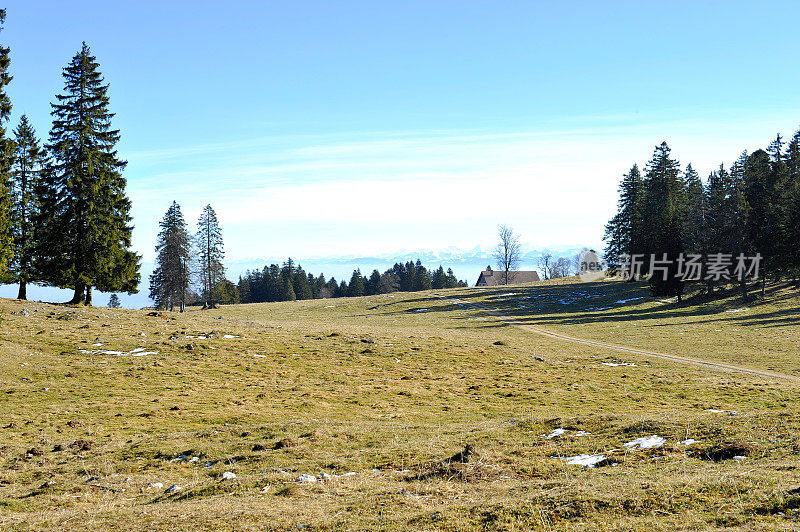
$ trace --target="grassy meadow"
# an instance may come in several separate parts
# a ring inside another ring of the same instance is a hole
[[[4,530],[54,529],[305,530],[373,529],[506,530],[793,529],[800,526],[800,385],[792,380],[725,372],[557,340],[532,333],[449,297],[484,305],[525,322],[578,337],[800,376],[800,314],[796,289],[772,287],[764,300],[741,305],[732,297],[709,301],[694,296],[683,306],[650,298],[645,284],[615,282],[542,284],[395,294],[365,297],[232,306],[183,314],[0,301],[0,527]],[[647,449],[624,444],[655,436],[664,443]],[[582,467],[565,459],[595,457],[595,467]],[[305,474],[316,481],[297,482]]]

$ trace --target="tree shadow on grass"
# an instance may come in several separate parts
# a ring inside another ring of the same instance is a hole
[[[699,286],[690,286],[687,296],[682,304],[670,301],[655,307],[648,304],[654,302],[646,282],[601,281],[590,283],[577,283],[557,285],[510,286],[487,289],[476,289],[439,296],[428,296],[393,302],[383,307],[404,303],[418,306],[389,313],[399,315],[412,313],[451,313],[461,310],[476,310],[475,305],[480,305],[482,310],[494,311],[523,323],[543,325],[552,324],[575,325],[608,322],[627,322],[661,320],[673,317],[706,317],[691,323],[727,322],[747,326],[777,327],[800,321],[800,309],[792,307],[760,313],[758,308],[765,303],[795,302],[797,292],[785,290],[783,286],[775,285],[768,287],[766,301],[754,299],[745,303],[737,299],[738,291],[735,287],[709,295],[702,293]],[[428,306],[434,302],[439,303],[449,298],[465,301],[467,305],[456,303]],[[739,312],[743,304],[748,305],[748,315],[725,315],[731,311]],[[481,328],[508,326],[505,322],[500,321],[480,325]],[[474,319],[456,315],[455,319],[470,320]],[[471,325],[457,328],[475,328]],[[672,324],[653,324],[667,326]]]

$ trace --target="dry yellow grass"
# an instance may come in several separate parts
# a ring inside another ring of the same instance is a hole
[[[797,486],[800,417],[796,384],[746,375],[722,373],[572,344],[532,334],[440,297],[450,295],[487,303],[527,321],[576,335],[798,374],[796,304],[791,292],[775,291],[770,301],[736,312],[733,300],[677,309],[644,299],[617,305],[616,301],[647,295],[641,285],[599,283],[459,290],[332,300],[236,306],[157,317],[141,311],[62,307],[2,300],[0,332],[0,528],[7,529],[316,529],[658,529],[732,527],[767,529],[795,527],[800,498],[789,491]],[[708,461],[703,454],[726,441],[741,444],[746,460]],[[566,464],[562,457],[599,453],[618,465],[588,469]],[[654,433],[667,440],[661,448],[634,451],[622,444]],[[310,484],[295,482],[299,474],[356,474]],[[464,464],[445,461],[471,443],[478,453]],[[159,353],[142,356],[101,354],[98,349],[128,353],[138,348]],[[696,438],[693,454],[679,441]],[[568,430],[562,437],[546,438],[557,427]],[[602,294],[586,303],[578,293]],[[226,470],[237,474],[236,480],[220,480]],[[276,443],[287,438],[291,444],[275,450]],[[174,483],[182,490],[164,493]],[[589,306],[609,309],[585,312]]]

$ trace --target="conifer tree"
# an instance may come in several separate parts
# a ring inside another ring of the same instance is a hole
[[[452,268],[448,268],[446,278],[445,288],[455,288],[459,286],[459,282],[453,272]]]
[[[445,288],[446,280],[446,275],[444,270],[441,264],[438,269],[433,272],[431,279],[431,288],[436,289],[440,289]]]
[[[705,191],[703,183],[699,175],[689,163],[684,173],[685,201],[684,224],[682,231],[684,242],[684,250],[688,253],[694,253],[703,254],[707,253],[707,240],[708,232],[706,224],[706,212],[707,208]]]
[[[109,300],[108,307],[111,308],[119,308],[121,307],[121,303],[119,298],[117,294],[116,293],[112,293]]]
[[[327,286],[331,298],[339,297],[338,293],[339,289],[339,284],[336,280],[334,276],[328,281]]]
[[[204,308],[216,308],[215,297],[218,286],[225,278],[225,271],[223,263],[224,253],[221,229],[214,209],[209,204],[204,207],[198,221],[198,231],[196,235],[196,241],[199,251],[198,255],[201,287],[201,296],[204,301]]]
[[[19,284],[18,299],[26,300],[27,283],[34,280],[33,261],[34,238],[35,238],[33,221],[39,216],[39,201],[35,193],[41,188],[39,180],[42,168],[43,156],[39,141],[26,115],[23,115],[16,129],[13,147],[10,188],[13,194],[11,214],[14,257],[11,264],[11,271]]]
[[[666,271],[657,270],[649,279],[651,291],[656,296],[677,296],[680,303],[683,290],[683,283],[679,277],[677,269],[679,255],[684,252],[683,241],[685,195],[678,162],[670,157],[670,148],[664,142],[656,147],[644,178],[641,207],[641,230],[635,232],[635,239],[641,238],[641,244],[634,242],[633,251],[643,253],[648,256],[654,255],[658,261],[666,260],[658,266],[663,266]]]
[[[347,281],[342,280],[339,284],[336,291],[334,295],[334,297],[346,297],[348,292],[348,286],[346,282]]]
[[[297,299],[293,287],[292,281],[290,276],[283,273],[282,271],[279,275],[279,280],[281,287],[281,292],[280,301],[294,301]]]
[[[628,173],[624,175],[619,187],[618,213],[606,224],[604,238],[607,244],[604,252],[605,260],[613,270],[618,267],[619,257],[624,254],[633,254],[632,250],[635,233],[640,229],[635,225],[639,219],[639,204],[642,192],[642,179],[638,167],[635,163]]]
[[[74,296],[70,302],[91,304],[92,286],[104,291],[122,291],[135,294],[139,280],[139,256],[130,250],[132,229],[130,212],[131,204],[125,193],[126,181],[122,174],[127,163],[118,158],[115,146],[120,137],[119,131],[111,128],[112,114],[109,110],[108,86],[104,81],[95,57],[85,43],[63,72],[65,82],[64,93],[56,96],[57,102],[52,105],[53,122],[47,147],[49,158],[40,193],[41,213],[37,220],[37,266],[44,280],[56,286],[74,289]]]
[[[729,214],[733,220],[729,248],[726,252],[733,250],[736,255],[741,254],[752,255],[756,252],[750,239],[750,233],[748,229],[750,214],[750,207],[748,203],[746,168],[749,156],[744,150],[731,167],[729,174],[729,193],[731,194],[730,205],[731,210]],[[748,300],[748,292],[747,279],[743,277],[739,279],[741,290],[742,300]]]
[[[308,277],[300,265],[295,268],[293,279],[293,289],[298,300],[311,299],[313,298],[313,291],[308,279]]]
[[[12,79],[9,73],[10,59],[10,51],[8,47],[0,46],[0,282],[5,276],[9,262],[13,256],[11,222],[11,206],[10,173],[12,144],[6,135],[5,125],[9,119],[11,111],[11,102],[9,97],[6,93],[6,87]],[[0,31],[5,20],[6,10],[0,8]]]
[[[784,157],[786,168],[786,183],[783,200],[785,206],[783,210],[783,218],[781,222],[781,240],[785,243],[782,252],[786,257],[788,267],[795,279],[800,273],[800,131],[796,131],[789,143]]]
[[[356,297],[363,296],[365,290],[363,278],[359,270],[354,270],[349,284],[347,287],[347,291],[346,295],[349,297]]]
[[[414,280],[413,291],[431,290],[431,278],[429,273],[425,267],[422,264],[420,259],[418,259],[414,267]]]
[[[779,244],[777,238],[779,234],[780,220],[776,211],[779,204],[778,193],[780,178],[773,168],[772,159],[765,150],[757,150],[748,157],[745,163],[744,180],[744,195],[748,207],[746,221],[746,229],[747,239],[751,248],[751,252],[760,253],[762,257],[761,267],[763,280],[766,281],[767,273],[774,273],[778,266],[776,262],[779,250]]]
[[[156,260],[156,267],[150,277],[150,297],[158,308],[173,310],[177,304],[182,312],[186,303],[186,296],[189,288],[190,270],[190,255],[191,241],[187,226],[179,205],[174,200],[160,223],[160,230],[155,250],[157,255]]]
[[[374,269],[365,285],[366,295],[373,295],[381,293],[381,276],[380,272],[376,269]]]

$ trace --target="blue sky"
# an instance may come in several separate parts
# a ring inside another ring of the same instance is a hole
[[[743,150],[764,146],[779,132],[789,137],[800,125],[800,74],[795,57],[800,47],[800,4],[775,2],[768,5],[716,1],[663,3],[621,2],[236,2],[231,5],[201,2],[7,2],[7,22],[0,39],[11,48],[13,121],[26,112],[43,138],[49,128],[49,104],[62,88],[61,70],[85,40],[93,49],[109,84],[116,126],[122,130],[121,155],[130,162],[126,174],[134,206],[135,248],[151,260],[158,221],[174,198],[192,223],[205,203],[213,204],[221,220],[229,259],[366,254],[402,249],[491,246],[498,223],[510,223],[534,247],[597,245],[615,204],[617,180],[633,162],[645,163],[655,145],[667,139],[681,163],[691,163],[704,175],[721,162],[729,163]]]

